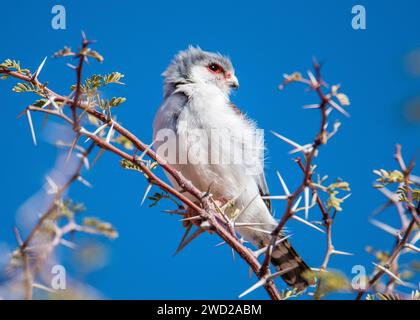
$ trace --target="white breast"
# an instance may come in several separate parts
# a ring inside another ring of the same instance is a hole
[[[217,87],[210,85],[182,85],[177,91],[185,94],[189,98],[184,101],[185,105],[179,107],[179,97],[172,104],[170,95],[155,119],[155,132],[165,126],[175,128],[177,137],[179,155],[183,155],[174,166],[178,170],[197,187],[204,192],[209,190],[216,198],[222,198],[226,200],[237,198],[236,206],[240,209],[248,207],[245,214],[237,220],[246,221],[261,222],[274,221],[259,194],[255,176],[261,173],[263,169],[263,156],[264,144],[263,139],[255,139],[257,133],[255,124],[232,108],[229,100]],[[171,121],[177,113],[177,120],[176,125]]]

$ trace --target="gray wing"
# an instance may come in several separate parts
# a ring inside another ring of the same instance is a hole
[[[175,131],[177,126],[179,114],[180,114],[188,100],[186,96],[182,93],[173,94],[164,100],[159,109],[155,117],[153,127],[154,134],[153,135],[153,139],[155,139],[156,134],[158,130],[163,129],[170,129]],[[158,147],[158,145],[154,145],[154,148]]]
[[[262,197],[270,195],[267,183],[265,177],[264,172],[259,175],[255,176],[256,183],[257,183],[260,194]],[[271,214],[273,214],[272,209],[271,211],[272,208],[270,199],[266,199],[262,200],[264,201]]]

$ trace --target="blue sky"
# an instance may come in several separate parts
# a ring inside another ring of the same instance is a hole
[[[148,143],[151,139],[153,117],[162,99],[162,79],[160,75],[176,52],[192,44],[209,51],[219,51],[230,56],[242,87],[231,99],[265,130],[268,153],[266,175],[273,194],[281,193],[281,189],[274,172],[279,169],[292,188],[300,182],[298,171],[287,152],[289,148],[268,132],[274,130],[301,142],[309,142],[318,126],[318,118],[314,112],[302,110],[301,105],[316,102],[316,97],[305,92],[299,85],[280,93],[276,88],[285,72],[302,71],[310,68],[313,55],[325,63],[324,76],[329,83],[341,83],[343,91],[351,98],[351,119],[343,119],[343,125],[338,135],[323,149],[317,161],[320,173],[342,178],[351,183],[352,196],[346,203],[334,226],[334,239],[337,249],[356,253],[351,257],[333,257],[330,267],[342,270],[350,276],[352,265],[361,264],[371,270],[371,257],[363,251],[367,244],[380,248],[390,248],[394,240],[368,223],[368,216],[385,200],[372,186],[374,168],[394,169],[393,151],[396,143],[402,143],[408,157],[418,151],[420,128],[419,123],[409,123],[405,117],[403,106],[406,101],[419,95],[420,78],[409,74],[404,67],[404,56],[420,46],[420,4],[416,0],[392,1],[301,1],[218,1],[146,2],[60,1],[67,11],[67,30],[53,30],[51,26],[53,1],[15,1],[2,4],[5,13],[0,21],[1,50],[0,59],[15,58],[25,66],[34,70],[44,58],[66,45],[77,47],[80,42],[80,31],[84,30],[89,37],[99,41],[94,47],[106,57],[104,65],[93,63],[85,69],[85,74],[119,72],[124,73],[126,86],[113,89],[108,95],[126,95],[127,101],[118,114],[118,120]],[[91,216],[95,214],[115,225],[121,235],[116,241],[101,241],[110,253],[108,265],[82,278],[108,297],[117,299],[184,298],[234,299],[256,280],[249,280],[247,266],[237,258],[234,262],[227,247],[213,247],[220,242],[215,236],[205,235],[176,257],[172,256],[184,231],[176,218],[166,216],[157,208],[139,207],[146,184],[142,176],[120,169],[116,156],[106,155],[86,177],[95,187],[91,190],[79,185],[71,189],[70,196],[85,203]],[[42,187],[45,176],[54,165],[58,154],[56,149],[49,143],[46,134],[41,134],[39,146],[33,147],[26,120],[16,120],[16,116],[33,98],[11,93],[12,81],[0,82],[2,102],[3,155],[0,160],[0,185],[2,205],[0,211],[0,242],[14,246],[12,226],[25,224],[16,217],[21,205]],[[289,227],[294,232],[293,242],[300,253],[311,266],[320,266],[324,252],[324,238],[313,230],[292,222]],[[56,91],[66,92],[75,77],[62,60],[49,59],[41,76]],[[367,30],[354,31],[351,26],[351,7],[362,3],[367,9]],[[259,290],[248,297],[257,299],[266,298],[265,291]],[[394,212],[390,210],[386,220],[399,226]],[[42,118],[34,115],[35,126],[41,128]],[[283,204],[276,204],[277,217],[282,213]],[[70,260],[71,253],[65,252],[65,259]]]

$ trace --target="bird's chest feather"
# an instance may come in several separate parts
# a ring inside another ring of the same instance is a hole
[[[244,145],[251,145],[251,140],[255,134],[255,127],[246,118],[231,107],[229,99],[218,89],[211,86],[194,87],[194,90],[188,94],[188,102],[180,114],[177,125],[177,133],[181,148],[198,150],[212,164],[221,164],[215,160],[221,156],[225,157],[245,152],[255,152],[255,150],[248,149],[244,149]],[[229,160],[225,159],[224,164],[228,164]],[[236,159],[229,159],[233,162]]]
[[[181,162],[186,164],[180,168],[187,177],[206,190],[212,183],[212,191],[221,194],[237,194],[249,178],[245,175],[247,167],[261,164],[261,146],[255,144],[255,126],[230,106],[230,100],[216,88],[195,88],[188,93],[188,101],[178,117],[177,130],[179,153],[182,157]]]
[[[229,100],[218,88],[211,86],[195,86],[189,89],[186,93],[188,97],[188,102],[181,114],[179,121],[187,121],[190,129],[202,129],[207,130],[228,128],[230,122],[238,122],[237,118],[229,108]]]

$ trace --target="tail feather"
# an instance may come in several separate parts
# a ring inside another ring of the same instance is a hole
[[[308,265],[304,262],[292,246],[288,240],[286,240],[278,244],[277,244],[272,253],[272,257],[271,261],[273,265],[277,271],[289,270],[280,276],[290,286],[297,289],[298,291],[302,291],[306,289],[309,284],[308,279],[309,273],[311,270]]]

